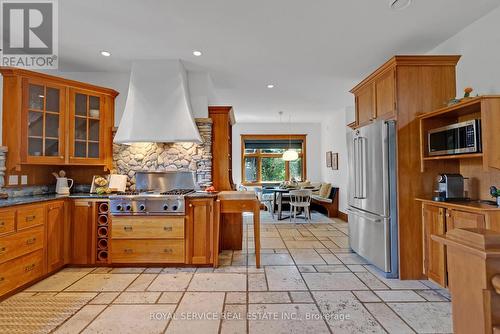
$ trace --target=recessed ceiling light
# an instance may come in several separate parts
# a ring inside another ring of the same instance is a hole
[[[268,88],[270,89],[275,87],[274,84],[268,84],[267,87]]]
[[[407,8],[412,4],[412,0],[390,0],[390,8],[394,10],[402,10]]]
[[[203,55],[202,54],[202,52],[197,50],[195,50],[194,52],[193,50],[193,55],[198,57],[199,56]]]
[[[104,51],[104,50],[100,52],[101,55],[107,57],[111,56],[111,53],[107,51]]]

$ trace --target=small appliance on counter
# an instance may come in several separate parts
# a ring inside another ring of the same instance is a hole
[[[444,173],[446,174],[441,174],[436,177],[436,183],[434,192],[437,194],[433,198],[434,201],[450,201],[471,200],[465,196],[464,181],[464,177],[460,174],[448,174]]]

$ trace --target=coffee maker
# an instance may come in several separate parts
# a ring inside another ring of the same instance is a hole
[[[460,174],[439,174],[436,179],[436,186],[434,192],[437,194],[433,198],[434,201],[449,201],[466,200],[464,193],[464,177]]]

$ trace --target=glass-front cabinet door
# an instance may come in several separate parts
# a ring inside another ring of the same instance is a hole
[[[103,163],[103,130],[104,126],[103,121],[103,109],[104,98],[97,94],[82,90],[74,89],[70,91],[70,150],[70,163],[92,163],[99,164]]]
[[[65,105],[66,101],[65,94],[66,90],[63,86],[54,85],[40,81],[28,79],[23,81],[23,116],[26,120],[22,122],[24,126],[22,134],[22,153],[24,162],[29,163],[53,163],[62,164],[65,160],[65,135],[64,131],[65,123]]]

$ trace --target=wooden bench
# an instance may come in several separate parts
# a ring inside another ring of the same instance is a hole
[[[326,211],[327,216],[330,218],[338,217],[338,211],[339,213],[338,206],[339,206],[338,202],[338,198],[339,188],[333,187],[332,188],[328,197],[329,198],[323,198],[317,195],[313,195],[311,201],[311,209],[324,213]]]

